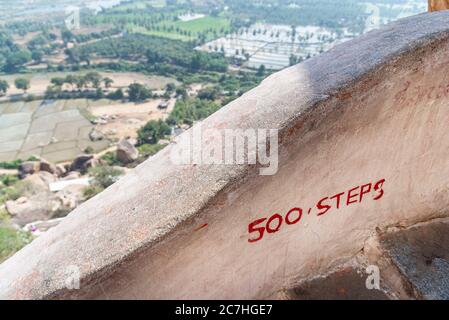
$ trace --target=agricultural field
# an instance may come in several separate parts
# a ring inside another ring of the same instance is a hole
[[[241,28],[236,32],[212,41],[198,47],[198,49],[208,52],[222,52],[227,57],[235,57],[245,61],[244,66],[257,69],[262,65],[269,69],[278,70],[286,67],[292,64],[292,58],[296,61],[301,61],[320,53],[328,50],[334,45],[352,38],[355,36],[346,29],[342,29],[337,33],[336,31],[322,27],[311,26],[307,27],[280,25],[276,25],[261,23],[256,23],[247,28]]]
[[[166,4],[165,0],[149,0],[145,1],[135,1],[127,3],[124,3],[113,9],[116,11],[124,11],[136,9],[144,9],[149,7],[158,8],[163,8]]]
[[[198,38],[204,35],[205,39],[208,40],[213,39],[230,31],[231,25],[229,19],[222,17],[205,16],[189,20],[184,20],[180,19],[175,21],[171,20],[166,20],[148,28],[129,23],[125,28],[130,32],[163,37],[175,40],[190,41]]]
[[[32,156],[41,156],[49,161],[56,162],[71,160],[81,153],[88,147],[96,151],[106,148],[109,144],[107,140],[92,142],[88,137],[94,126],[86,117],[86,110],[89,106],[89,102],[84,99],[74,100],[44,101],[38,100],[30,102],[13,102],[0,104],[0,161],[9,161],[17,159],[26,159]]]
[[[285,18],[289,18],[292,24],[276,24],[260,21],[249,26],[240,28],[236,31],[198,46],[197,49],[208,52],[222,52],[227,58],[235,58],[243,62],[244,67],[257,69],[261,66],[274,70],[279,70],[326,51],[338,44],[351,39],[361,34],[380,27],[382,25],[401,18],[422,12],[426,10],[426,2],[410,1],[400,4],[391,4],[372,2],[359,3],[355,6],[350,6],[348,1],[344,1],[346,8],[342,7],[342,12],[355,13],[355,7],[366,19],[362,25],[345,26],[344,24],[340,26],[312,25],[304,25],[288,12],[279,11],[270,18],[266,10],[259,7],[254,8],[261,16],[265,16],[265,20],[282,21],[281,17],[275,15],[285,15]],[[304,14],[307,10],[295,6],[291,11],[299,10]]]

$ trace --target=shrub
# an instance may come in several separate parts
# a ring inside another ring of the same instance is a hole
[[[150,89],[143,85],[138,83],[134,83],[130,85],[129,84],[128,91],[129,100],[133,102],[137,102],[144,101],[152,97],[152,93]]]
[[[137,147],[138,150],[141,157],[146,159],[147,158],[154,155],[161,150],[167,145],[164,144],[144,144],[142,145]]]
[[[89,173],[93,178],[93,185],[101,187],[105,189],[114,183],[118,180],[120,176],[124,174],[124,171],[120,169],[110,166],[97,166],[99,167],[90,168]]]
[[[85,199],[86,200],[87,200],[94,197],[96,195],[100,193],[105,189],[101,187],[96,185],[92,185],[83,189],[83,195]]]
[[[138,144],[141,145],[148,143],[153,144],[157,144],[159,140],[163,138],[171,133],[171,129],[168,124],[161,120],[150,120],[147,124],[138,130]]]
[[[122,165],[122,163],[117,159],[116,152],[114,152],[110,151],[106,153],[100,158],[103,160],[110,166],[118,165]]]
[[[94,167],[89,170],[89,174],[93,177],[93,181],[91,185],[83,189],[83,194],[86,200],[91,198],[100,193],[105,189],[114,183],[118,180],[120,176],[124,174],[123,170],[110,166],[100,166],[98,167]]]
[[[89,146],[84,149],[84,153],[89,154],[94,154],[95,152],[95,150],[90,146]]]
[[[5,169],[18,169],[18,168],[23,162],[22,160],[18,159],[19,160],[15,160],[6,162],[0,162],[0,168]]]
[[[16,175],[5,174],[1,174],[0,177],[0,182],[5,186],[11,186],[18,182],[19,180],[18,176]]]
[[[13,229],[9,227],[0,227],[0,263],[8,258],[21,249],[33,240],[33,236],[28,232],[18,231]]]
[[[117,89],[117,90],[106,95],[108,96],[105,96],[109,99],[114,100],[120,100],[124,99],[124,94],[122,90],[123,89]]]

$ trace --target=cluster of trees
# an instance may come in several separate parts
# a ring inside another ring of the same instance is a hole
[[[12,73],[20,71],[21,68],[32,59],[31,52],[28,50],[22,49],[14,43],[13,39],[10,36],[3,32],[0,32],[0,70],[7,73]]]
[[[107,98],[113,100],[121,100],[125,99],[125,92],[120,88],[106,94],[103,89],[109,89],[113,83],[112,79],[108,77],[104,77],[97,72],[89,72],[83,75],[73,74],[69,74],[65,77],[55,77],[50,80],[51,84],[46,91],[45,97],[48,99],[70,99],[77,98],[98,99]],[[138,83],[133,83],[128,86],[127,95],[128,101],[137,102],[144,101],[153,97],[152,91],[145,85]],[[68,85],[71,87],[71,91],[63,90],[63,85]],[[0,92],[1,90],[1,82],[0,84]]]
[[[24,91],[25,94],[30,87],[30,83],[29,79],[25,78],[16,78],[14,82],[16,88]],[[5,95],[10,87],[8,82],[5,80],[0,80],[0,95]]]
[[[192,125],[196,121],[203,119],[220,109],[221,105],[215,101],[198,99],[199,98],[188,98],[186,99],[181,99],[177,101],[173,110],[167,119],[167,124],[172,125],[178,125],[185,124]]]
[[[228,66],[226,61],[222,54],[199,52],[187,43],[158,37],[136,34],[132,34],[114,38],[106,39],[80,46],[70,52],[72,56],[77,57],[89,56],[94,54],[98,56],[102,56],[112,58],[119,58],[127,60],[141,60],[145,61],[148,67],[154,71],[179,68],[189,72],[209,71],[226,72]]]
[[[150,89],[146,87],[146,86],[139,83],[134,83],[129,85],[128,90],[128,96],[130,101],[134,102],[138,102],[146,100],[152,97],[152,93]]]
[[[94,32],[86,34],[84,34],[72,35],[72,39],[76,41],[78,43],[82,43],[90,41],[95,40],[101,39],[117,35],[121,33],[121,30],[118,28],[114,28],[110,29],[98,32]]]
[[[47,89],[45,95],[47,99],[59,99],[82,98],[100,99],[105,97],[105,94],[103,90],[102,85],[106,88],[110,88],[114,81],[108,77],[102,77],[102,75],[95,71],[89,72],[83,75],[73,74],[69,74],[64,77],[55,77],[50,80],[51,84]],[[123,93],[119,98],[120,93],[116,91],[111,93],[114,98],[119,99],[123,99]],[[69,85],[72,92],[63,91],[62,89],[64,85]],[[94,89],[94,91],[88,90],[90,89]],[[75,93],[75,87],[77,90]]]
[[[84,88],[93,88],[98,89],[103,83],[105,88],[110,88],[114,81],[108,77],[102,77],[102,75],[97,72],[89,72],[83,75],[69,74],[65,77],[56,77],[51,79],[50,82],[55,86],[61,87],[65,84],[71,85],[72,89],[76,86],[76,88],[80,90]]]
[[[171,134],[171,128],[165,121],[158,119],[160,120],[151,120],[144,126],[138,130],[138,145],[151,144],[158,144],[159,140],[163,138],[167,135]]]
[[[7,23],[3,25],[4,29],[11,34],[17,34],[24,37],[27,33],[34,32],[47,32],[52,29],[56,25],[51,21],[45,21],[42,19],[27,19],[25,20],[15,20]]]
[[[57,35],[49,31],[45,31],[33,37],[27,44],[27,49],[31,52],[31,56],[32,60],[36,63],[41,63],[45,55],[51,54],[60,46],[54,41],[57,39]]]

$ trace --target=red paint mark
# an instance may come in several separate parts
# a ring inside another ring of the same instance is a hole
[[[344,207],[348,207],[357,203],[361,203],[367,199],[366,195],[372,192],[372,200],[376,201],[380,199],[384,196],[383,186],[386,180],[382,179],[374,183],[364,184],[343,192],[338,193],[332,196],[328,196],[323,198],[317,202],[316,207],[318,210],[317,217],[323,216],[329,212],[337,210]],[[289,226],[294,225],[300,222],[302,217],[302,209],[297,207],[292,209],[284,216],[278,213],[273,214],[271,217],[260,218],[252,222],[248,226],[248,230],[249,234],[255,233],[257,234],[248,240],[249,243],[253,243],[262,240],[266,230],[268,234],[273,234],[279,232],[284,225]],[[312,208],[308,208],[308,215],[312,213]]]
[[[194,232],[200,231],[201,230],[209,226],[208,225],[207,223],[203,225],[194,230]]]

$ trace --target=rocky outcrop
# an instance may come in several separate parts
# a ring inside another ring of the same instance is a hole
[[[62,174],[62,171],[57,169],[59,168],[55,165],[43,159],[41,159],[39,165],[39,170],[42,171],[47,172],[51,174],[57,175]]]
[[[95,129],[93,129],[89,134],[89,136],[90,140],[94,142],[96,141],[100,141],[104,139],[105,138],[103,133]]]
[[[117,148],[116,155],[118,160],[123,163],[126,164],[130,163],[138,159],[139,155],[138,151],[131,142],[125,139],[123,139],[118,143]]]
[[[29,198],[25,197],[22,197],[15,201],[6,201],[6,208],[12,218],[12,222],[20,226],[23,226],[31,222],[38,220],[47,220],[59,215],[60,215],[63,208],[58,198],[47,194],[37,194]]]
[[[70,166],[70,171],[79,171],[84,172],[88,169],[94,165],[95,160],[93,155],[83,154],[78,156],[73,160],[73,161]]]
[[[65,215],[77,207],[83,200],[83,190],[84,186],[70,186],[56,193],[50,192],[49,185],[59,180],[57,176],[45,171],[41,171],[27,176],[21,182],[21,187],[23,196],[16,200],[7,201],[5,207],[7,211],[11,216],[13,223],[20,226],[39,220],[44,221]]]
[[[40,168],[40,162],[36,161],[28,161],[19,165],[18,170],[19,177],[22,179],[26,177],[28,175],[35,174],[33,173],[39,172]]]
[[[53,175],[60,176],[64,175],[66,171],[64,167],[60,165],[56,165],[46,160],[41,158],[41,159],[34,161],[27,161],[18,166],[18,170],[19,178],[23,179],[28,176],[40,172],[45,172],[49,173]]]

